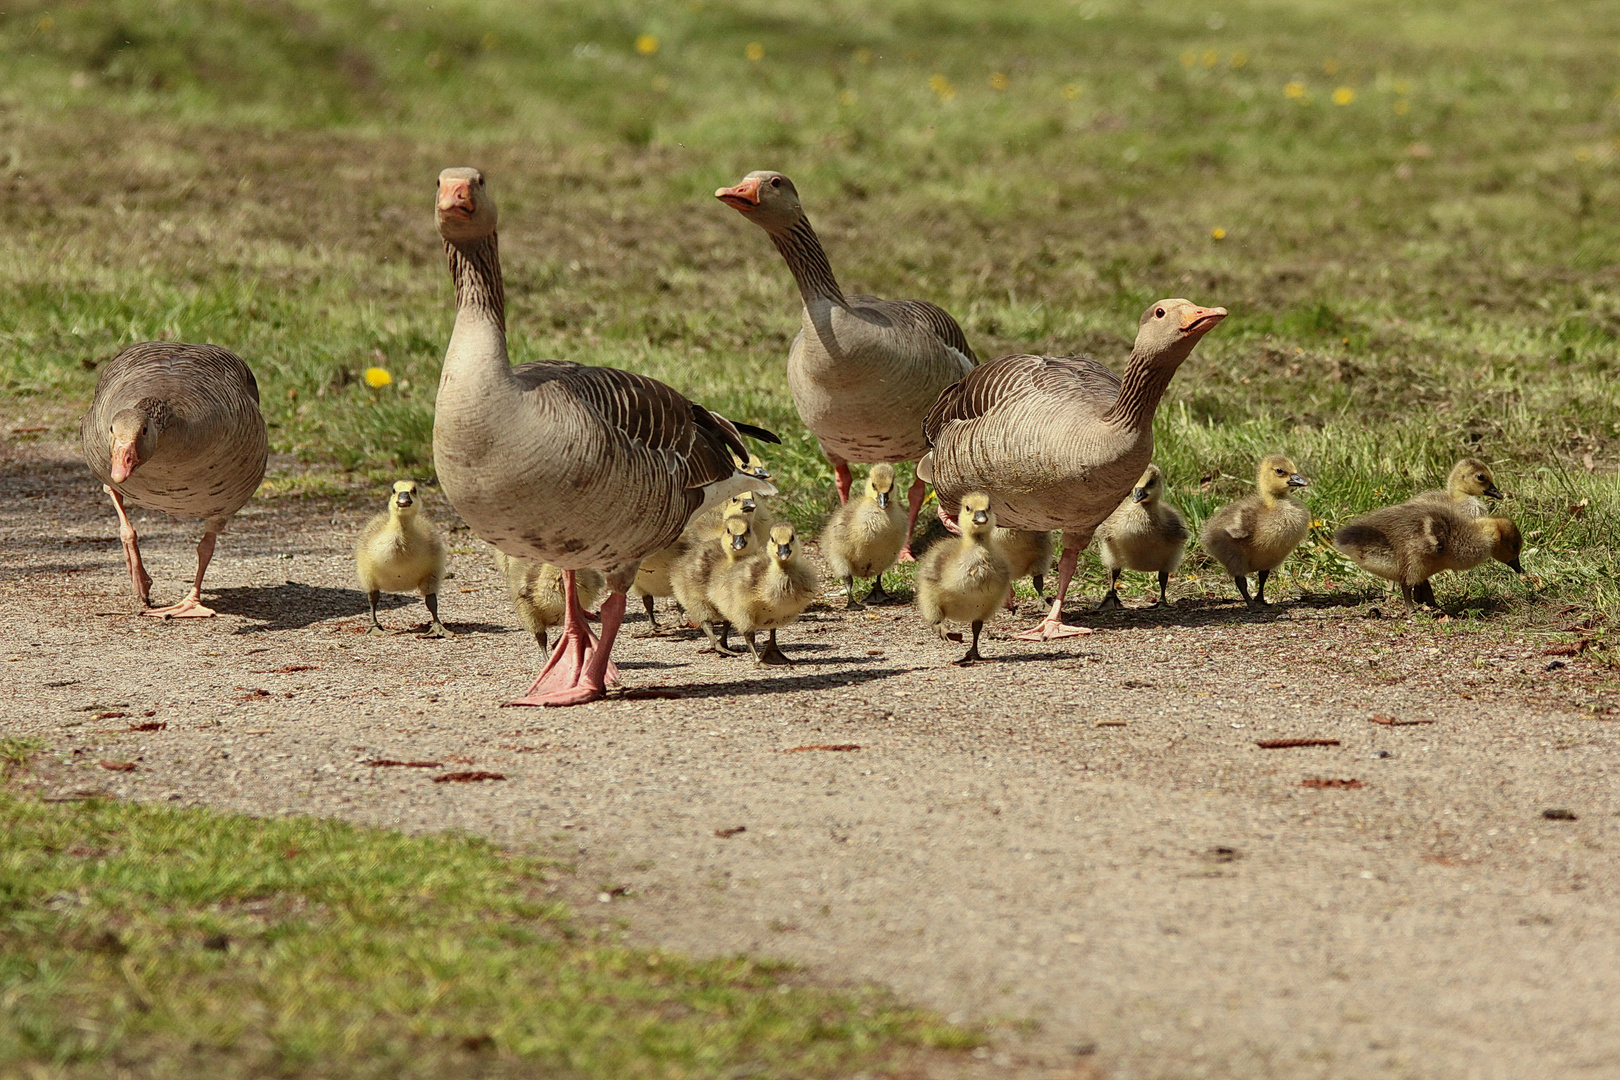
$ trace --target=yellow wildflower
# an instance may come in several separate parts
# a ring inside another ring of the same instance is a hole
[[[989,79],[989,83],[993,90],[1004,90],[1008,85],[1008,79],[1005,74],[997,72],[992,74]]]
[[[1079,97],[1081,90],[1078,84],[1071,83],[1063,86],[1061,90],[1062,96],[1066,99],[1073,100]]]
[[[1305,96],[1305,84],[1296,79],[1283,88],[1283,96],[1294,99],[1296,101]]]
[[[858,99],[858,94],[852,89],[846,88],[839,91],[837,95],[837,103],[844,106],[850,106],[855,104]]]
[[[764,46],[758,42],[750,42],[745,49],[745,55],[748,60],[757,62],[763,59],[765,54]]]
[[[660,47],[659,39],[651,34],[642,34],[635,40],[635,48],[638,53],[644,55],[651,55],[656,53]]]
[[[1346,106],[1350,104],[1355,100],[1356,92],[1352,87],[1346,86],[1339,86],[1332,94],[1331,99],[1335,105]]]
[[[1403,116],[1408,114],[1410,110],[1410,102],[1403,98],[1396,101],[1393,105],[1393,110],[1395,114]]]
[[[1218,54],[1215,50],[1211,49],[1205,51],[1201,58],[1202,65],[1207,68],[1213,68],[1218,62]]]
[[[934,74],[929,81],[930,88],[944,101],[951,101],[956,95],[956,89],[943,74]]]
[[[394,380],[390,373],[384,368],[373,366],[367,368],[363,373],[363,379],[371,388],[378,389],[390,385]]]
[[[1241,68],[1247,64],[1248,58],[1245,52],[1241,51],[1235,51],[1231,56],[1229,62],[1230,66],[1234,68]]]
[[[1224,239],[1228,232],[1222,227],[1216,226],[1211,231],[1211,235],[1213,239],[1219,241]]]

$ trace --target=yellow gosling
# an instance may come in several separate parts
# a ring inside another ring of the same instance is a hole
[[[1206,523],[1200,537],[1203,547],[1227,569],[1246,604],[1253,608],[1269,606],[1263,595],[1270,572],[1277,568],[1309,533],[1310,511],[1290,495],[1293,488],[1308,486],[1309,482],[1286,455],[1269,455],[1261,460],[1257,473],[1257,491],[1221,508]],[[1250,573],[1257,575],[1256,595],[1251,599],[1246,580]]]
[[[1122,570],[1157,573],[1160,590],[1159,603],[1168,605],[1167,586],[1169,578],[1182,561],[1189,534],[1179,510],[1162,500],[1164,483],[1162,471],[1151,463],[1138,481],[1133,491],[1098,529],[1095,535],[1102,563],[1109,572],[1109,589],[1098,608],[1117,608],[1122,606],[1117,589]]]
[[[432,619],[427,636],[442,637],[454,636],[441,622],[438,613],[437,596],[447,565],[446,550],[431,521],[417,506],[417,483],[402,479],[394,484],[386,512],[378,514],[368,522],[354,548],[359,584],[368,597],[372,624],[369,633],[386,633],[377,618],[377,604],[382,592],[418,591],[422,596]]]
[[[918,606],[926,622],[944,638],[946,620],[971,624],[972,644],[958,664],[967,664],[984,659],[977,649],[983,625],[1006,595],[1012,581],[1007,561],[991,542],[995,521],[987,494],[974,491],[961,498],[958,519],[961,537],[944,538],[931,545],[919,562],[916,577]]]
[[[793,662],[778,647],[777,630],[795,621],[806,606],[816,598],[820,583],[816,571],[801,557],[793,526],[784,522],[771,527],[763,552],[717,566],[710,587],[710,598],[731,625],[742,633],[757,664],[789,664]],[[769,632],[768,644],[762,652],[754,635],[763,629]]]
[[[713,652],[725,657],[736,653],[728,644],[730,625],[711,599],[711,587],[715,573],[722,566],[733,566],[758,550],[748,518],[738,513],[724,520],[724,533],[718,538],[694,544],[672,565],[670,576],[675,597],[689,618],[704,631],[709,643],[699,652]]]
[[[1495,484],[1493,474],[1488,464],[1479,458],[1466,458],[1456,463],[1451,470],[1444,490],[1424,491],[1413,497],[1410,502],[1437,502],[1451,505],[1469,518],[1478,518],[1484,513],[1483,498],[1501,499],[1506,496]]]
[[[894,598],[883,589],[882,573],[894,565],[906,538],[907,516],[895,497],[895,470],[891,464],[879,463],[870,470],[862,496],[841,504],[828,521],[820,538],[821,552],[836,577],[848,583],[848,610],[860,610],[866,607],[855,598],[855,578],[873,578],[875,583],[867,596],[867,603],[887,603]]]
[[[1443,503],[1414,501],[1377,510],[1342,526],[1334,536],[1334,546],[1362,569],[1399,585],[1408,610],[1416,604],[1438,607],[1429,578],[1446,570],[1468,570],[1493,557],[1521,575],[1522,535],[1513,521],[1500,517],[1471,517],[1461,508]]]
[[[496,549],[494,559],[505,580],[513,607],[543,653],[549,654],[548,631],[564,622],[566,611],[562,571],[552,564],[508,555]],[[576,588],[580,606],[591,609],[606,591],[606,580],[600,571],[587,568],[576,571]]]

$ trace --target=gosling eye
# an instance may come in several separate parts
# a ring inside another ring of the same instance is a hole
[[[1161,307],[1156,309],[1155,314],[1155,318],[1161,318],[1165,317],[1166,313],[1164,308]]]
[[[1487,477],[1482,474],[1476,476],[1477,480],[1482,483],[1487,483]]]

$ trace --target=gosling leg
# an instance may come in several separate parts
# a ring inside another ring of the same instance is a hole
[[[884,589],[881,573],[875,576],[873,586],[865,598],[865,603],[869,605],[876,604],[888,604],[896,602],[896,597]]]
[[[850,575],[847,579],[848,595],[848,601],[845,609],[853,611],[865,610],[866,605],[857,601],[855,591],[856,587],[854,575]]]
[[[372,624],[366,633],[374,635],[389,633],[381,624],[377,615],[377,605],[381,594],[379,590],[374,590],[368,593],[368,599]]]
[[[537,645],[543,656],[549,656],[549,651],[548,636],[546,630],[543,628],[534,632],[534,637],[536,641]]]
[[[1158,573],[1160,588],[1160,605],[1169,606],[1169,602],[1167,596],[1167,586],[1170,575],[1168,571],[1161,571]]]
[[[1256,573],[1257,584],[1256,597],[1257,603],[1262,607],[1271,606],[1264,596],[1265,587],[1271,571],[1267,570],[1261,570]]]
[[[962,659],[956,663],[960,666],[966,666],[984,659],[979,652],[978,646],[983,624],[982,620],[973,621],[971,628],[972,632],[972,639],[970,647]]]
[[[438,612],[437,596],[436,592],[424,595],[424,601],[430,613],[431,619],[430,627],[424,636],[444,638],[456,635],[447,629],[440,620]]]
[[[1098,605],[1098,610],[1123,608],[1123,604],[1117,592],[1118,583],[1121,575],[1121,568],[1110,568],[1110,576],[1109,589]]]
[[[768,644],[763,652],[755,650],[756,663],[774,665],[790,665],[794,663],[780,648],[777,641],[777,630],[773,627],[769,632]],[[751,648],[754,648],[753,633],[748,633],[747,638]]]

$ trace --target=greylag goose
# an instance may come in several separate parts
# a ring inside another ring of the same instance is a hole
[[[1524,574],[1520,559],[1523,543],[1520,531],[1512,520],[1500,517],[1471,517],[1464,509],[1439,502],[1410,502],[1374,511],[1341,527],[1334,536],[1334,547],[1366,571],[1398,584],[1407,608],[1417,603],[1438,607],[1429,578],[1443,570],[1468,570],[1492,558],[1504,563],[1517,574]]]
[[[512,557],[496,549],[494,553],[495,563],[507,584],[509,597],[524,626],[532,633],[543,655],[549,654],[548,631],[564,622],[566,608],[562,572],[552,564]],[[595,604],[605,589],[605,581],[600,571],[583,569],[576,573],[576,586],[579,602],[586,610]]]
[[[1178,509],[1162,500],[1163,478],[1161,470],[1155,465],[1150,464],[1127,499],[1099,526],[1095,535],[1101,560],[1110,575],[1108,591],[1099,608],[1122,607],[1117,589],[1122,570],[1157,573],[1160,589],[1159,604],[1168,605],[1167,586],[1169,578],[1182,561],[1189,534]]]
[[[833,467],[840,503],[849,502],[852,480],[849,463],[891,463],[917,460],[928,450],[921,434],[921,421],[942,390],[971,372],[977,359],[957,322],[946,311],[926,301],[895,301],[842,293],[821,243],[809,223],[792,182],[778,171],[755,171],[734,186],[718,189],[715,196],[764,229],[792,272],[802,297],[802,326],[792,344],[787,363],[789,388],[799,414]],[[907,493],[908,531],[898,559],[911,562],[910,542],[925,490],[923,478],[916,478]]]
[[[428,636],[443,638],[455,635],[444,627],[439,618],[437,597],[446,569],[448,552],[429,518],[417,506],[417,484],[411,480],[395,481],[387,509],[370,519],[355,547],[357,578],[368,599],[372,624],[367,633],[386,634],[376,615],[380,594],[413,591],[421,593],[431,618]]]
[[[1310,484],[1290,459],[1283,455],[1267,455],[1257,467],[1256,491],[1221,508],[1206,521],[1200,536],[1201,545],[1227,569],[1245,603],[1252,608],[1269,606],[1263,594],[1269,576],[1307,536],[1311,519],[1310,511],[1291,496],[1292,489]],[[1256,574],[1258,588],[1252,599],[1247,588],[1247,574]]]
[[[129,577],[146,615],[160,617],[213,617],[216,612],[200,603],[201,586],[220,532],[257,490],[267,465],[268,441],[255,378],[246,364],[235,354],[217,346],[167,342],[147,342],[130,346],[104,365],[90,409],[81,421],[81,444],[85,460],[115,505]],[[185,599],[164,608],[151,608],[151,580],[142,563],[137,535],[124,506],[125,500],[181,518],[203,520],[205,532],[197,548],[198,565],[193,586]]]
[[[989,492],[997,522],[1012,529],[1064,530],[1057,596],[1044,622],[1021,637],[1036,640],[1089,633],[1089,628],[1067,627],[1061,621],[1062,605],[1081,553],[1098,525],[1113,512],[1152,458],[1152,419],[1170,379],[1200,339],[1226,316],[1225,308],[1204,308],[1183,299],[1166,299],[1148,307],[1141,317],[1135,344],[1123,378],[1090,357],[1011,355],[986,363],[943,392],[926,418],[923,430],[933,450],[918,464],[919,475],[934,483],[943,521],[954,514],[963,493],[976,490]]]
[[[959,499],[958,538],[939,540],[928,548],[919,564],[916,577],[917,603],[925,621],[944,637],[946,619],[971,624],[972,641],[969,650],[958,663],[964,665],[983,659],[977,649],[983,625],[1009,591],[1012,580],[1008,564],[991,540],[996,525],[990,497],[982,492],[970,492]]]
[[[457,313],[436,396],[434,463],[445,494],[475,534],[509,555],[550,563],[562,569],[567,611],[558,644],[519,705],[571,705],[599,698],[615,673],[609,659],[640,560],[674,542],[692,516],[745,490],[775,493],[768,483],[736,466],[750,455],[738,432],[775,440],[769,433],[715,415],[661,382],[633,373],[560,361],[536,361],[513,368],[508,360],[496,209],[484,176],[474,168],[450,168],[439,174],[435,213],[456,291]],[[601,639],[592,635],[578,597],[576,573],[589,567],[603,572],[610,595],[601,608]]]
[[[892,498],[896,475],[892,465],[881,463],[872,468],[861,497],[852,499],[835,510],[826,525],[820,539],[821,552],[835,576],[848,584],[847,609],[860,611],[866,606],[856,600],[855,578],[874,578],[874,584],[867,597],[867,603],[884,603],[892,599],[882,585],[882,574],[896,562],[905,539],[906,517]]]
[[[1488,464],[1477,458],[1466,458],[1456,463],[1449,473],[1445,489],[1426,491],[1413,497],[1412,502],[1437,502],[1449,504],[1469,517],[1480,517],[1484,511],[1483,498],[1500,499],[1506,496],[1495,486],[1493,474]]]
[[[716,568],[709,598],[732,627],[742,633],[757,664],[792,664],[777,643],[777,630],[793,622],[817,596],[819,577],[798,552],[794,526],[781,521],[770,528],[762,553],[731,560]],[[768,646],[761,652],[754,637],[759,630],[769,630]]]

